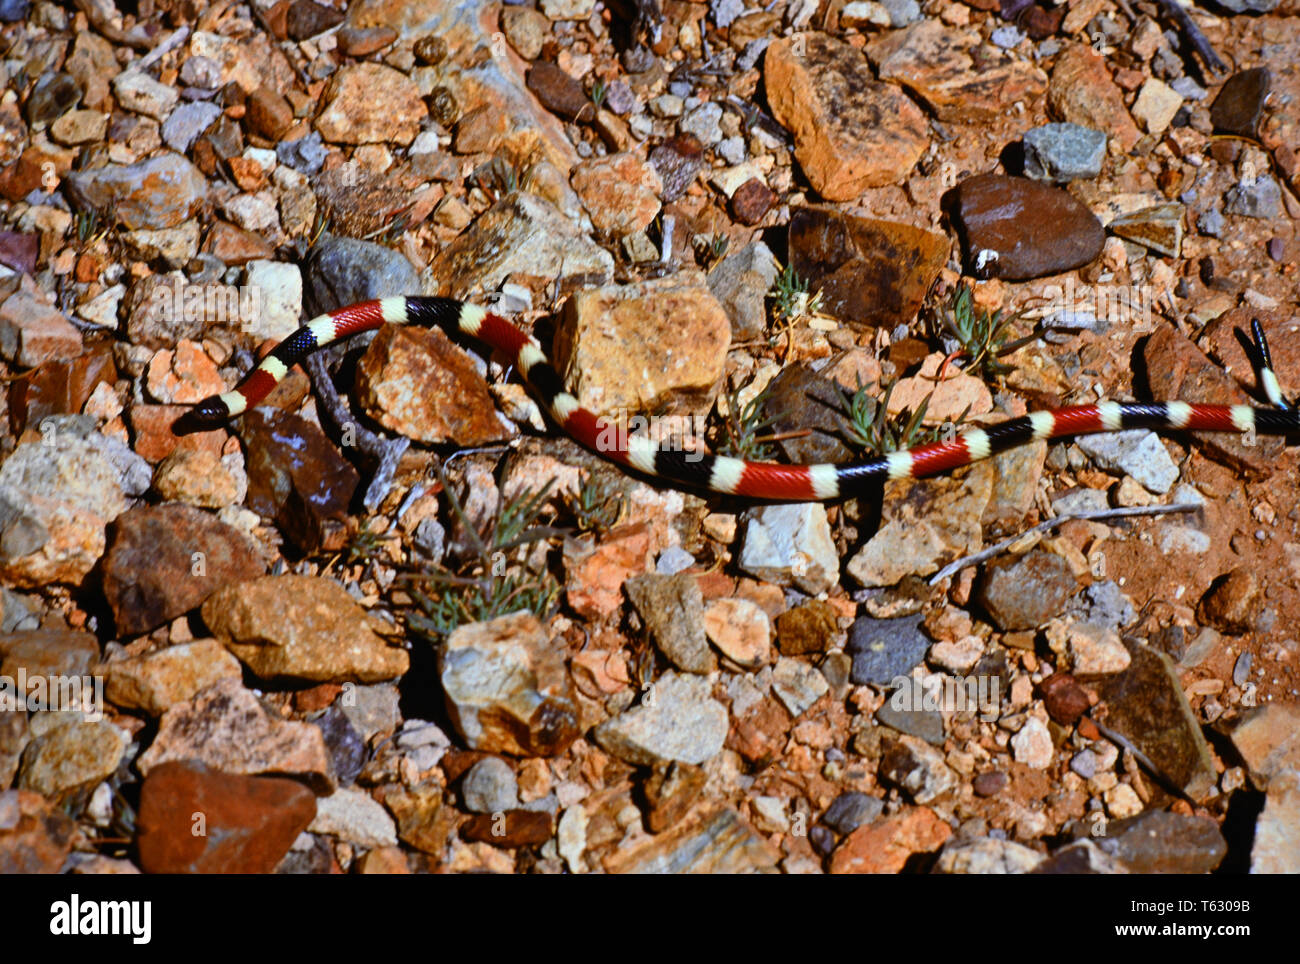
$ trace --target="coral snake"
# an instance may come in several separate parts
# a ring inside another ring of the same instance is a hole
[[[1259,382],[1273,408],[1164,402],[1102,402],[1035,412],[983,428],[968,427],[946,439],[854,463],[795,465],[751,461],[659,446],[646,437],[620,432],[615,424],[583,407],[566,388],[536,340],[499,316],[474,305],[443,297],[393,297],[354,304],[313,319],[277,345],[233,390],[203,400],[179,418],[172,428],[178,434],[211,429],[261,402],[296,362],[314,350],[387,323],[437,326],[479,339],[511,361],[565,431],[578,442],[620,464],[670,482],[749,498],[788,501],[829,500],[874,492],[883,480],[917,478],[943,473],[1035,440],[1129,429],[1196,430],[1274,434],[1300,433],[1300,414],[1283,399],[1263,332],[1256,320],[1252,325]]]

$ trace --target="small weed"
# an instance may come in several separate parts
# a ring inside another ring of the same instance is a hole
[[[590,97],[591,101],[597,112],[600,110],[606,98],[608,91],[608,86],[604,80],[599,78],[593,81]]]
[[[527,488],[511,499],[500,501],[491,521],[481,533],[468,518],[453,488],[440,469],[439,473],[450,507],[472,544],[471,559],[452,569],[441,567],[408,579],[409,592],[422,611],[408,614],[409,625],[436,642],[463,623],[483,621],[523,609],[542,617],[549,611],[561,589],[548,571],[533,572],[509,555],[513,549],[548,539],[560,531],[552,527],[535,524],[547,504],[551,483],[536,491]]]
[[[576,496],[569,497],[567,504],[580,531],[585,532],[607,531],[616,526],[626,510],[626,499],[617,489],[616,485],[605,479],[601,479],[594,473],[587,473]]]
[[[842,412],[850,423],[845,440],[850,446],[870,456],[878,456],[924,444],[945,440],[951,437],[956,427],[964,422],[969,410],[964,410],[958,418],[942,425],[926,428],[923,423],[932,395],[927,395],[915,412],[904,410],[894,417],[889,414],[889,401],[897,382],[882,383],[883,395],[879,400],[871,393],[870,386],[863,386],[860,380],[852,396],[838,389],[843,406]]]
[[[960,347],[960,353],[968,359],[966,369],[987,380],[999,378],[1013,369],[998,360],[1000,356],[1020,347],[1021,341],[1010,345],[1006,342],[1011,323],[1017,319],[1017,315],[1005,316],[1001,309],[991,313],[974,305],[971,288],[963,283],[955,289],[948,304],[940,308],[937,317],[939,333],[955,338]]]
[[[727,391],[727,411],[722,424],[722,438],[717,450],[722,454],[749,460],[766,460],[772,458],[772,449],[762,435],[774,419],[763,414],[768,397],[768,389],[764,388],[751,401],[741,404],[738,390]]]

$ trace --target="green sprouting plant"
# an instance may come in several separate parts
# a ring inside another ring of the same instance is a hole
[[[548,571],[535,572],[510,557],[511,550],[549,538],[561,531],[549,526],[536,524],[547,502],[552,482],[535,491],[527,487],[509,499],[499,499],[495,513],[482,532],[470,521],[459,499],[440,468],[439,475],[450,506],[471,545],[470,559],[459,565],[426,571],[407,580],[409,592],[422,611],[410,613],[407,621],[412,628],[436,642],[464,623],[482,621],[523,609],[542,617],[550,610],[560,588]]]
[[[518,167],[503,155],[497,154],[489,161],[475,169],[467,180],[481,189],[495,200],[518,190],[522,179]]]
[[[792,323],[800,318],[814,314],[820,310],[821,300],[820,292],[809,294],[809,281],[800,277],[791,265],[786,265],[778,275],[768,296],[775,301],[774,309],[777,320],[786,324]]]
[[[579,530],[583,532],[607,531],[617,525],[626,508],[626,498],[611,482],[592,473],[587,473],[576,495],[566,501]]]
[[[950,438],[969,413],[969,407],[954,420],[938,426],[926,427],[923,423],[933,394],[927,395],[914,412],[905,409],[893,417],[889,413],[889,402],[897,383],[893,381],[880,383],[884,393],[878,400],[871,392],[871,387],[863,385],[859,378],[855,392],[851,396],[842,389],[838,389],[843,406],[843,413],[850,423],[844,440],[852,447],[868,455],[876,456]]]
[[[1011,324],[1018,315],[1005,316],[1001,309],[994,312],[975,307],[971,288],[963,283],[956,287],[948,304],[938,311],[939,332],[957,339],[961,352],[968,360],[966,371],[976,372],[984,379],[995,379],[1011,371],[1011,367],[1000,363],[999,357],[1020,346],[1020,342],[1008,345],[1007,340]]]
[[[746,403],[740,403],[738,390],[729,390],[726,395],[727,409],[721,428],[722,436],[717,450],[722,454],[749,460],[768,460],[773,455],[770,446],[763,436],[764,431],[770,427],[775,418],[763,414],[768,397],[768,388],[765,388]]]
[[[604,80],[598,78],[593,81],[590,97],[592,103],[596,110],[600,110],[606,98],[608,91],[608,86]]]
[[[349,539],[342,551],[342,557],[347,565],[359,563],[367,564],[373,561],[380,553],[385,543],[398,539],[395,533],[382,533],[371,530],[368,519]]]
[[[93,208],[87,208],[78,212],[76,220],[77,239],[81,242],[87,242],[98,234],[100,217],[98,211]]]

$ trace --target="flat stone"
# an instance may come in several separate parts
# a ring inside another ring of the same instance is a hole
[[[298,837],[311,824],[316,812],[316,800],[311,791],[294,780],[274,777],[252,777],[220,772],[194,760],[161,763],[150,772],[141,790],[137,840],[142,868],[149,873],[227,873],[270,874]]]
[[[382,328],[358,363],[356,379],[356,397],[368,415],[397,434],[432,444],[451,441],[460,446],[481,446],[512,437],[514,427],[497,413],[489,387],[467,354],[454,344],[441,329],[390,325]]]
[[[944,846],[932,872],[943,874],[1019,874],[1030,873],[1043,861],[1044,855],[1033,849],[1012,841],[985,837],[971,839],[952,840]]]
[[[1106,151],[1107,137],[1105,132],[1071,123],[1050,123],[1030,130],[1024,136],[1024,171],[1026,176],[1038,180],[1064,181],[1093,178],[1100,174]]]
[[[1214,791],[1217,777],[1204,736],[1179,682],[1179,672],[1168,656],[1140,643],[1123,639],[1131,657],[1130,667],[1123,672],[1101,677],[1096,691],[1108,708],[1106,724],[1132,741],[1177,786],[1195,801],[1205,800]]]
[[[1153,77],[1144,82],[1131,109],[1132,115],[1149,134],[1161,134],[1167,129],[1183,103],[1183,98],[1163,81]]]
[[[760,579],[780,585],[793,585],[812,595],[829,590],[839,580],[839,560],[831,535],[824,505],[817,502],[765,506],[751,511],[748,515],[739,562],[741,569]]]
[[[314,123],[315,128],[328,143],[363,144],[390,142],[407,145],[414,139],[427,112],[417,83],[406,75],[383,64],[364,62],[345,66],[332,77],[321,98],[322,108]]]
[[[98,666],[100,658],[99,643],[93,634],[75,630],[37,629],[0,635],[0,676],[16,679],[21,669],[29,677],[86,677]]]
[[[1114,81],[1103,57],[1085,43],[1071,43],[1056,57],[1048,87],[1048,105],[1056,119],[1076,124],[1096,128],[1106,133],[1119,151],[1126,153],[1136,144],[1141,135],[1125,105],[1122,91]]]
[[[758,669],[767,664],[771,655],[771,621],[765,612],[753,601],[737,598],[713,600],[704,611],[703,624],[706,635],[716,648],[736,664],[747,669]]]
[[[1216,129],[1245,138],[1253,139],[1257,137],[1258,127],[1271,83],[1271,75],[1268,67],[1257,67],[1237,72],[1229,77],[1216,97],[1210,111],[1210,118]]]
[[[923,615],[917,615],[891,619],[876,619],[866,615],[859,616],[853,623],[846,649],[854,657],[850,680],[856,685],[872,684],[878,686],[890,685],[897,677],[905,676],[924,660],[931,641],[920,631]]]
[[[1047,87],[1047,76],[1029,61],[1015,59],[977,65],[971,53],[982,41],[979,31],[972,28],[949,27],[936,19],[924,19],[904,29],[881,34],[867,44],[866,51],[882,81],[902,83],[929,105],[942,122],[973,122],[993,120],[1005,116],[1018,102],[1028,106],[1042,97]]]
[[[1272,176],[1265,174],[1249,180],[1244,180],[1233,186],[1225,196],[1224,210],[1226,213],[1267,220],[1277,218],[1282,210],[1281,188]]]
[[[717,668],[717,662],[709,648],[705,632],[703,598],[695,577],[684,573],[672,576],[649,574],[629,579],[624,583],[625,591],[645,623],[655,644],[676,667],[688,672],[706,674]]]
[[[660,212],[659,196],[663,187],[660,177],[652,166],[629,153],[618,153],[586,161],[575,169],[571,177],[572,186],[582,200],[596,229],[619,237],[646,229]]]
[[[893,328],[912,321],[948,257],[949,243],[946,236],[906,224],[849,215],[827,207],[795,207],[790,214],[789,247],[792,268],[822,299],[822,311],[856,326]]]
[[[553,359],[565,383],[583,405],[599,413],[615,415],[655,411],[702,414],[710,408],[722,376],[726,354],[731,342],[731,325],[726,313],[700,277],[684,273],[669,278],[626,285],[590,288],[576,293],[567,301],[553,342]]]
[[[1216,821],[1210,818],[1153,810],[1131,818],[1109,822],[1105,836],[1094,841],[1102,851],[1123,863],[1131,873],[1146,874],[1162,873],[1183,874],[1209,873],[1219,865],[1227,853],[1227,846]]]
[[[254,546],[241,532],[200,510],[179,503],[159,506],[140,506],[123,513],[113,525],[103,567],[103,588],[119,633],[129,637],[145,633],[199,607],[214,591],[229,584],[254,578],[263,574],[265,568]]]
[[[322,797],[317,801],[315,817],[308,828],[311,832],[333,836],[365,849],[397,845],[396,825],[386,810],[367,793],[359,789],[339,789],[329,796]]]
[[[172,706],[190,700],[201,690],[221,679],[243,679],[239,662],[217,640],[205,639],[180,644],[125,660],[108,664],[105,694],[109,701],[120,707],[140,710],[152,716],[160,716]]]
[[[873,80],[863,53],[844,42],[820,33],[806,33],[794,38],[778,38],[767,47],[764,63],[764,83],[774,117],[795,136],[795,155],[815,191],[828,201],[851,201],[868,188],[894,183],[904,178],[927,148],[930,139],[924,115],[899,88]]]
[[[745,823],[731,808],[717,808],[631,846],[617,848],[603,861],[606,872],[624,874],[695,874],[776,873],[781,852]]]
[[[83,353],[82,335],[61,311],[21,290],[0,303],[0,355],[20,367],[35,367],[51,361],[75,358]]]
[[[640,704],[600,724],[594,732],[594,737],[603,749],[628,763],[643,765],[672,762],[701,764],[711,759],[721,750],[728,732],[728,716],[725,708],[710,696],[711,686],[707,679],[669,671],[657,680]]]
[[[726,257],[709,272],[707,282],[711,292],[722,306],[730,321],[733,342],[747,341],[759,336],[766,328],[766,292],[770,290],[780,272],[780,267],[768,246],[760,241],[751,243],[739,251]]]
[[[18,789],[30,790],[51,798],[57,797],[66,792],[94,786],[113,774],[129,743],[127,732],[109,722],[81,720],[77,714],[67,714],[71,718],[32,738],[25,750],[17,782]]]
[[[907,808],[889,816],[859,827],[837,847],[831,859],[831,873],[849,873],[894,874],[900,871],[914,854],[928,853],[938,850],[952,835],[952,829],[927,806]]]
[[[804,661],[783,657],[777,660],[772,673],[772,692],[793,717],[797,718],[813,706],[830,688],[826,678],[816,669]]]
[[[986,565],[984,576],[977,590],[977,597],[998,627],[1004,630],[1018,630],[1035,629],[1062,612],[1068,599],[1079,587],[1066,560],[1057,555],[1036,549],[1021,557],[995,559]]]
[[[1113,218],[1107,225],[1108,230],[1119,237],[1139,243],[1160,254],[1176,258],[1181,256],[1181,246],[1186,206],[1177,202],[1171,202],[1142,209]]]
[[[579,286],[608,284],[613,276],[613,260],[610,254],[590,240],[582,230],[551,203],[525,191],[508,194],[476,219],[473,226],[441,249],[430,264],[430,272],[450,296],[463,299],[479,292],[496,290],[502,282],[515,275],[553,281],[558,279],[562,290],[571,290]]]
[[[73,203],[80,207],[94,208],[106,219],[130,229],[175,227],[194,215],[207,196],[207,183],[201,172],[180,154],[164,153],[130,165],[111,164],[86,171],[69,173],[64,180]]]
[[[957,220],[963,236],[968,260],[979,276],[1023,280],[1063,272],[1089,264],[1101,253],[1105,234],[1093,213],[1064,190],[1029,179],[987,174],[966,179],[957,187]]]
[[[137,767],[146,777],[153,767],[168,761],[192,759],[228,773],[251,775],[283,775],[302,780],[320,791],[332,790],[336,782],[321,729],[306,723],[281,720],[269,717],[253,693],[243,687],[241,680],[223,679],[199,692],[192,700],[174,705],[163,714],[155,741],[137,761]]]

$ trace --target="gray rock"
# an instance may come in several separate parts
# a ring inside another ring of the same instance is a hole
[[[163,141],[174,150],[181,153],[186,153],[198,138],[222,113],[221,108],[210,102],[190,102],[180,106],[172,112],[162,126],[161,133]]]
[[[1242,181],[1229,190],[1225,196],[1225,211],[1230,214],[1235,214],[1258,219],[1273,219],[1280,215],[1282,208],[1281,190],[1276,180],[1270,175],[1265,174],[1249,181]]]
[[[678,546],[672,546],[661,552],[656,562],[656,572],[665,575],[673,575],[686,570],[695,564],[695,559],[690,553]]]
[[[1195,80],[1187,76],[1181,76],[1170,82],[1170,88],[1186,100],[1199,101],[1207,98],[1207,90],[1199,85]]]
[[[1071,759],[1069,765],[1072,772],[1084,779],[1090,779],[1096,775],[1098,768],[1098,760],[1096,754],[1090,750],[1084,749],[1075,754]]]
[[[794,658],[781,658],[772,670],[772,691],[794,718],[799,717],[829,690],[829,684],[824,675],[808,664]]]
[[[688,112],[679,123],[679,128],[682,133],[690,133],[697,137],[706,149],[715,145],[724,137],[720,125],[723,113],[721,105],[713,101],[709,101]]]
[[[749,512],[739,563],[741,569],[760,579],[784,586],[793,585],[811,596],[829,590],[839,580],[839,557],[831,534],[825,506],[819,502],[800,503],[764,506]]]
[[[279,162],[303,174],[311,176],[319,173],[328,154],[320,134],[314,131],[298,140],[278,143],[276,151]]]
[[[1107,147],[1107,135],[1101,131],[1069,123],[1051,123],[1030,130],[1024,136],[1024,168],[1026,176],[1041,180],[1067,181],[1078,178],[1093,178],[1100,174]]]
[[[397,251],[376,243],[351,238],[329,237],[314,246],[308,258],[304,281],[304,303],[309,313],[313,315],[365,300],[402,295],[420,295],[422,289],[417,271],[411,263]]]
[[[317,814],[308,829],[311,833],[330,835],[366,849],[397,845],[396,825],[388,812],[366,792],[356,789],[340,789],[331,795],[317,799]]]
[[[935,874],[997,874],[1001,875],[1029,873],[1043,861],[1043,855],[1028,847],[1010,841],[986,837],[951,840],[942,850],[933,870]]]
[[[1221,5],[1235,13],[1265,13],[1273,10],[1279,5],[1279,0],[1221,0]]]
[[[733,165],[741,164],[745,159],[747,155],[745,139],[739,135],[725,138],[716,146],[716,153],[727,163]]]
[[[344,691],[337,697],[334,705],[338,706],[364,740],[369,742],[376,734],[393,732],[401,721],[399,706],[400,695],[396,686],[390,683],[371,685],[350,684],[345,684]]]
[[[773,254],[765,243],[758,241],[725,258],[708,274],[707,281],[711,292],[723,306],[731,323],[733,341],[748,341],[761,335],[766,327],[765,297],[777,278],[780,268]]]
[[[851,791],[842,794],[835,799],[822,817],[822,822],[843,834],[851,833],[859,827],[876,819],[884,810],[884,801],[861,792]]]
[[[917,0],[882,0],[882,4],[890,16],[891,25],[895,28],[900,28],[921,19],[921,10]]]
[[[990,36],[990,40],[995,46],[1005,49],[1012,49],[1025,39],[1025,34],[1013,25],[1004,25],[993,30]]]
[[[594,732],[595,739],[603,749],[630,764],[645,765],[674,761],[700,765],[711,759],[723,748],[729,724],[726,708],[711,697],[712,686],[706,678],[669,671],[659,678],[638,705],[599,725]]]
[[[744,0],[710,0],[710,9],[715,25],[721,29],[725,29],[745,12],[745,5]]]
[[[850,679],[854,685],[872,684],[879,686],[889,685],[897,676],[905,676],[923,660],[931,642],[920,630],[923,613],[895,619],[877,619],[864,615],[857,618],[851,628],[846,649],[853,657]]]
[[[1120,861],[1133,873],[1147,874],[1158,873],[1199,874],[1212,872],[1226,856],[1227,844],[1214,819],[1157,810],[1152,810],[1131,818],[1110,822],[1105,836],[1094,841],[1102,851]]]
[[[1132,622],[1137,615],[1131,601],[1123,592],[1117,583],[1112,580],[1094,583],[1086,589],[1083,595],[1086,605],[1076,607],[1086,621],[1106,628],[1117,629]]]
[[[1081,436],[1077,441],[1079,448],[1105,469],[1127,473],[1152,493],[1161,494],[1167,493],[1179,476],[1178,469],[1158,435],[1145,429]]]
[[[513,809],[519,806],[517,780],[514,772],[504,760],[493,756],[480,760],[471,767],[464,777],[461,790],[465,806],[471,813],[490,813]]]
[[[916,804],[927,804],[955,788],[958,783],[958,775],[946,764],[942,752],[917,737],[905,735],[896,740],[882,739],[879,771],[881,778],[905,791]]]
[[[643,575],[627,580],[624,585],[626,593],[644,622],[654,643],[676,667],[691,673],[711,673],[717,666],[716,659],[709,647],[703,624],[703,598],[696,579],[688,574],[664,575],[655,573]]]
[[[937,711],[918,708],[908,709],[901,709],[895,706],[892,700],[888,699],[876,713],[877,721],[907,735],[917,737],[932,745],[941,746],[945,739],[944,726],[942,714]]]
[[[1062,557],[1036,548],[1022,557],[995,559],[987,565],[977,592],[978,599],[998,627],[1005,630],[1035,629],[1063,612],[1068,599],[1079,587],[1067,562]]]
[[[1202,212],[1197,219],[1197,227],[1201,234],[1211,237],[1221,237],[1225,226],[1223,214],[1218,208],[1211,208]]]

